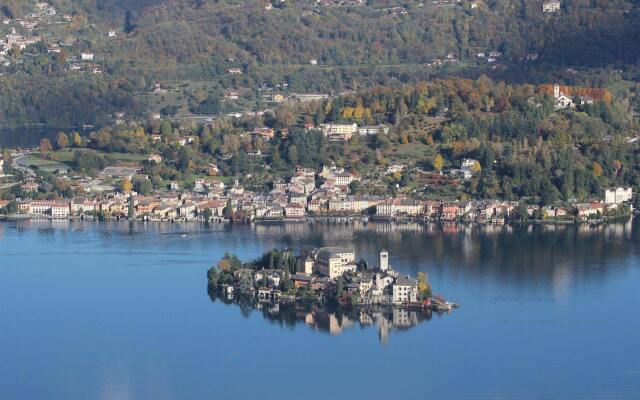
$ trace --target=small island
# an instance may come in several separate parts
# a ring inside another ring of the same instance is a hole
[[[248,304],[271,303],[275,304],[292,303],[303,303],[326,307],[334,307],[340,309],[352,309],[358,307],[382,307],[405,308],[443,312],[458,307],[455,303],[449,302],[439,295],[434,296],[426,272],[419,272],[415,278],[398,273],[389,263],[389,254],[385,249],[379,252],[378,266],[370,267],[365,259],[356,260],[354,248],[349,247],[324,247],[319,249],[311,248],[302,249],[297,253],[290,249],[275,249],[250,262],[244,263],[235,255],[226,253],[218,264],[208,270],[208,291],[212,298],[219,297],[225,300]]]

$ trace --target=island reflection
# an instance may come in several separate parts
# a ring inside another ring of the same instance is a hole
[[[212,302],[219,301],[230,306],[238,306],[243,316],[249,317],[253,311],[261,313],[264,319],[273,324],[285,327],[294,328],[305,326],[316,331],[334,336],[340,335],[346,330],[356,328],[376,330],[381,344],[387,344],[391,331],[406,331],[432,319],[433,315],[449,314],[452,312],[438,312],[427,309],[411,309],[389,306],[374,305],[363,307],[352,307],[348,308],[297,302],[287,303],[278,303],[254,301],[250,298],[237,298],[232,295],[228,296],[208,289],[208,294]]]
[[[108,248],[125,240],[133,249],[151,245],[180,254],[175,257],[184,257],[183,252],[195,251],[202,247],[210,248],[215,258],[228,249],[244,254],[251,251],[253,256],[268,248],[280,247],[329,246],[349,242],[368,262],[376,259],[378,249],[385,248],[396,255],[399,272],[415,275],[418,271],[428,271],[432,278],[441,279],[446,276],[455,281],[495,283],[505,288],[516,287],[523,291],[535,286],[542,290],[593,282],[603,282],[624,273],[633,266],[632,260],[640,256],[637,246],[640,241],[640,224],[636,218],[596,225],[557,225],[551,224],[529,225],[510,225],[386,223],[350,224],[313,223],[232,225],[228,224],[117,222],[69,221],[59,222],[30,220],[0,223],[0,238],[5,230],[16,230],[21,238],[34,233],[55,240],[66,241],[72,234],[75,242],[98,240],[101,248]],[[460,300],[461,296],[454,292],[455,297]]]

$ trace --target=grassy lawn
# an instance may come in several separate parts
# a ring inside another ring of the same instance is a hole
[[[400,144],[396,146],[393,150],[388,153],[389,158],[393,159],[397,161],[408,161],[424,160],[432,157],[435,153],[435,147],[416,142],[417,143]]]
[[[57,161],[51,160],[46,160],[31,156],[27,159],[28,161],[28,166],[34,169],[40,170],[48,172],[52,172],[59,169],[68,169],[69,165]]]
[[[75,168],[74,155],[75,149],[64,149],[66,150],[53,151],[48,153],[48,159],[43,159],[38,152],[28,158],[28,165],[32,168],[48,172],[53,172],[62,168]],[[110,166],[139,166],[141,162],[147,160],[147,155],[127,153],[109,153],[93,150],[82,149],[82,151],[91,151],[104,156]]]
[[[95,150],[90,150],[82,149],[82,151],[92,151],[103,156],[108,160],[116,163],[121,162],[129,163],[134,162],[139,163],[139,162],[147,160],[148,156],[143,154],[123,153],[108,153]],[[73,162],[74,158],[74,153],[76,149],[64,149],[66,150],[53,151],[49,153],[49,158],[56,161],[63,162]]]

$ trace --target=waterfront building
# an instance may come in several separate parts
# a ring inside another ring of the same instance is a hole
[[[618,204],[625,202],[629,202],[632,198],[632,187],[617,187],[615,188],[610,188],[605,190],[605,202],[607,205]]]
[[[393,217],[402,214],[412,216],[416,216],[420,214],[424,211],[424,203],[419,201],[407,199],[394,198],[383,201],[376,205],[376,215],[382,217]]]
[[[60,202],[56,202],[51,206],[50,211],[52,217],[55,218],[67,218],[69,214],[69,208],[68,204]]]
[[[417,302],[417,290],[418,288],[417,281],[407,276],[400,276],[395,280],[397,281],[393,284],[392,291],[393,304],[399,304],[409,302]]]

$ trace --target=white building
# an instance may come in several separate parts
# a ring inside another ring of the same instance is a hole
[[[56,203],[51,206],[50,210],[52,218],[67,218],[69,214],[69,207],[67,204],[63,203]]]
[[[19,206],[20,211],[29,214],[45,214],[50,212],[51,208],[57,202],[53,200],[36,200],[29,202],[25,203],[21,203]]]
[[[96,202],[94,201],[83,198],[76,198],[71,201],[69,206],[70,212],[76,215],[81,215],[81,214],[94,212],[96,209]]]
[[[473,159],[463,159],[462,161],[461,168],[462,173],[463,171],[464,179],[467,179],[466,180],[470,179],[478,168],[479,167],[479,163],[477,160]]]
[[[341,276],[346,272],[351,271],[356,271],[355,258],[355,254],[353,248],[339,247],[326,247],[319,250],[315,261],[315,271],[322,275],[327,276],[331,279],[335,279]]]
[[[392,287],[393,301],[394,304],[400,304],[408,302],[417,302],[417,281],[407,276],[399,276],[396,280]]]
[[[424,204],[417,200],[394,198],[383,201],[376,205],[376,215],[383,217],[393,217],[402,214],[413,216],[421,214],[424,210]]]
[[[379,269],[382,271],[387,271],[389,267],[389,255],[387,251],[383,249],[383,250],[380,251],[379,256]]]
[[[312,275],[313,273],[313,269],[314,261],[311,257],[307,256],[303,262],[303,273],[307,275]]]
[[[358,128],[357,124],[353,123],[354,124],[321,124],[320,128],[325,136],[331,140],[338,141],[346,141],[350,140],[353,135],[358,132]]]
[[[562,92],[560,86],[557,84],[555,84],[553,89],[554,93],[555,105],[555,109],[558,110],[568,108],[574,108],[575,105],[571,97],[567,96],[566,94]]]
[[[618,204],[631,201],[632,197],[632,188],[630,187],[624,188],[626,187],[619,187],[615,188],[605,189],[605,204],[609,205],[614,204]]]
[[[387,134],[388,134],[389,130],[389,127],[384,125],[378,125],[376,126],[363,126],[358,128],[358,134],[362,136],[371,135],[377,135],[378,133]]]
[[[560,0],[551,0],[549,1],[545,1],[543,4],[543,12],[546,13],[554,13],[560,11],[561,5]]]
[[[84,61],[92,61],[94,58],[94,54],[92,53],[87,53],[83,52],[82,54],[81,52],[81,59]]]
[[[305,206],[299,205],[301,204],[297,204],[291,203],[293,204],[287,204],[284,208],[284,213],[286,218],[289,218],[300,219],[305,217]]]

